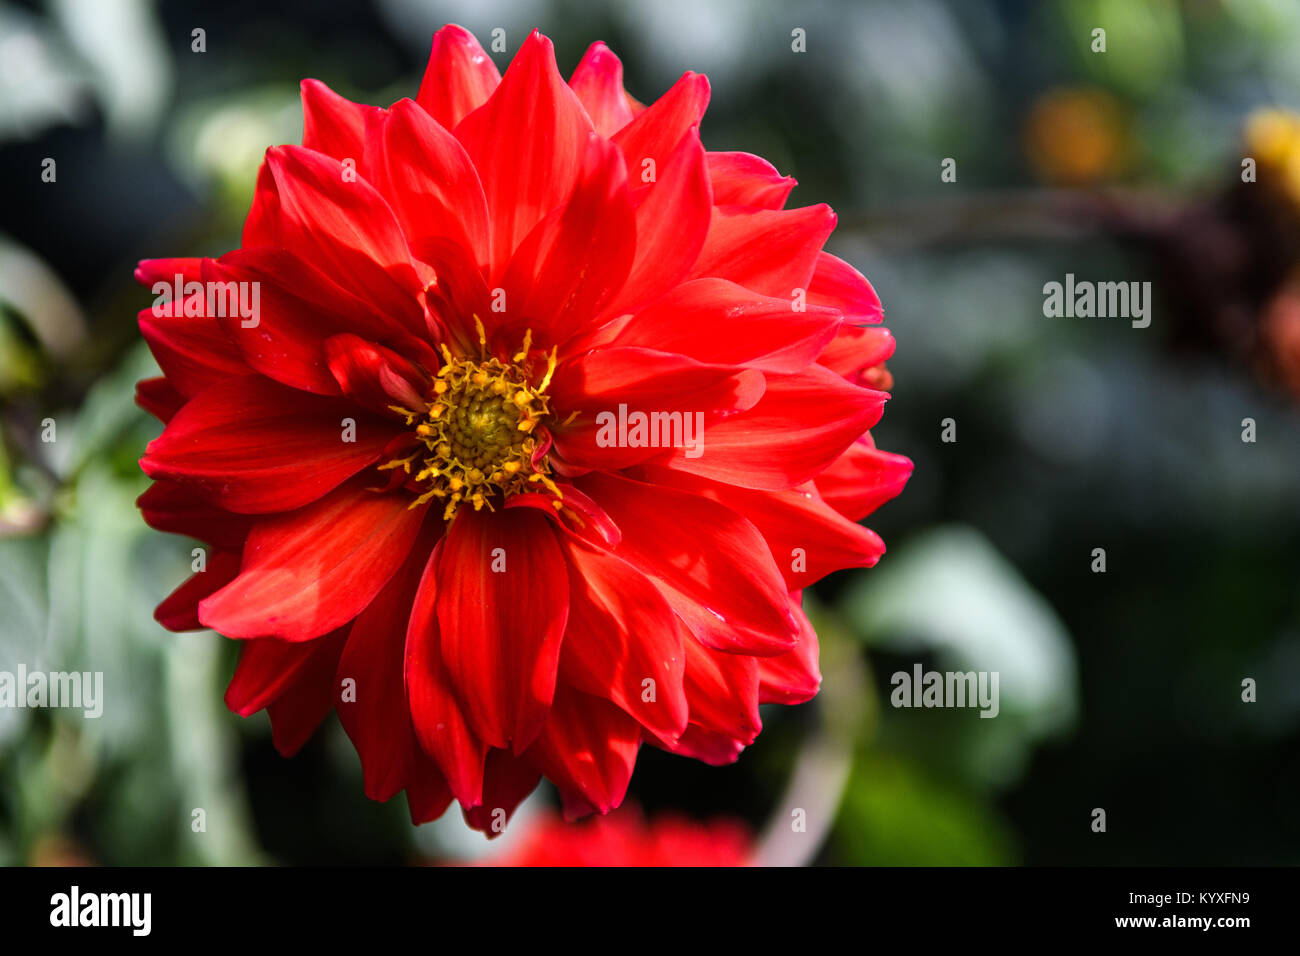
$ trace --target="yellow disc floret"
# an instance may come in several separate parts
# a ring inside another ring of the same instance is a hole
[[[528,337],[522,350],[510,364],[493,357],[456,358],[444,347],[445,362],[432,382],[432,391],[422,409],[414,410],[392,405],[414,429],[420,445],[408,456],[387,462],[380,469],[403,468],[423,490],[412,504],[412,508],[436,498],[445,503],[444,520],[451,520],[461,503],[469,502],[476,510],[493,507],[492,498],[544,489],[556,497],[555,507],[560,508],[559,496],[544,455],[538,455],[539,438],[535,433],[549,416],[547,389],[554,367],[554,353],[549,358],[547,372],[540,382],[533,385],[527,365]]]

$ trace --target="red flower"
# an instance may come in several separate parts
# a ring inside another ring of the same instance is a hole
[[[739,867],[753,865],[753,849],[749,832],[742,824],[724,820],[703,823],[672,815],[658,817],[648,823],[635,808],[625,808],[606,817],[598,817],[577,825],[568,824],[552,815],[530,828],[517,846],[484,861],[485,865],[501,867],[600,867],[623,866],[654,867],[690,866],[695,867]]]
[[[871,285],[850,266],[820,250],[836,221],[827,206],[783,209],[794,182],[754,155],[705,152],[697,132],[709,93],[705,77],[689,73],[649,108],[624,93],[619,60],[596,43],[565,85],[545,36],[530,35],[503,79],[469,33],[452,25],[438,32],[418,98],[381,109],[350,103],[314,80],[303,82],[304,145],[269,149],[239,248],[217,259],[146,260],[136,274],[160,299],[139,321],[165,376],[140,383],[140,402],[167,423],[140,463],[155,483],[139,502],[149,524],[210,543],[208,566],[161,603],[157,619],[173,630],[205,626],[246,643],[225,700],[242,716],[268,708],[278,749],[292,755],[333,708],[360,752],[367,795],[383,801],[405,788],[414,822],[437,817],[455,797],[474,826],[496,830],[543,774],[558,786],[570,815],[619,806],[641,742],[713,763],[731,762],[760,732],[758,704],[804,702],[818,691],[817,640],[800,609],[799,590],[836,568],[874,565],[884,546],[855,521],[901,490],[911,463],[876,450],[866,434],[885,402],[880,365],[894,348]]]

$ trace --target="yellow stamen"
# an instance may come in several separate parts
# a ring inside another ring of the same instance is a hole
[[[520,363],[525,361],[531,349],[532,336],[531,329],[527,329],[525,335],[522,346],[519,352],[512,357],[512,361],[516,363]]]
[[[539,391],[545,391],[548,387],[550,383],[556,367],[557,357],[557,347],[554,346],[548,356],[548,365],[547,370],[541,382],[538,387]]]
[[[486,354],[487,334],[479,317],[473,316],[484,356],[477,360],[454,358],[445,345],[441,349],[445,362],[431,385],[432,398],[422,414],[392,405],[413,429],[421,446],[404,459],[396,459],[381,468],[402,467],[410,475],[413,461],[420,459],[413,481],[421,488],[411,507],[421,506],[436,498],[444,502],[443,518],[450,521],[464,502],[472,505],[475,511],[494,510],[494,499],[526,491],[535,493],[539,485],[552,495],[558,511],[562,492],[550,476],[550,467],[544,457],[534,463],[538,441],[533,432],[551,418],[547,391],[556,367],[556,349],[551,349],[542,379],[534,385],[531,356],[532,332],[526,329],[520,350],[509,364]]]

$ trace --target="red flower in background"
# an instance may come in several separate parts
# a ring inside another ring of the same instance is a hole
[[[140,383],[139,401],[167,424],[140,462],[155,483],[139,502],[149,524],[210,543],[209,565],[161,603],[157,619],[174,630],[208,627],[245,643],[225,700],[242,716],[267,708],[279,750],[292,755],[333,707],[360,753],[368,796],[383,801],[405,788],[415,823],[440,815],[454,797],[480,829],[503,820],[544,775],[558,786],[570,816],[620,805],[642,742],[712,763],[732,762],[760,731],[758,704],[804,702],[818,691],[817,640],[800,608],[800,590],[834,569],[875,564],[884,545],[856,521],[902,489],[912,465],[876,450],[865,432],[881,415],[892,343],[871,285],[848,265],[821,250],[836,221],[828,207],[783,208],[794,182],[751,154],[706,152],[697,131],[709,95],[705,77],[689,73],[648,108],[623,92],[620,61],[596,43],[565,84],[546,37],[530,35],[503,78],[469,33],[452,25],[438,32],[418,98],[381,109],[351,103],[314,81],[303,82],[304,145],[269,149],[239,249],[218,258],[143,261],[136,276],[147,285],[185,283],[179,300],[141,313],[140,324],[165,376]],[[609,415],[662,414],[704,424],[702,448],[607,440]],[[229,291],[253,289],[256,316],[213,304]]]
[[[673,815],[660,816],[648,823],[636,809],[626,808],[604,817],[597,817],[577,825],[569,824],[552,815],[530,828],[517,846],[484,860],[484,865],[504,867],[598,867],[621,866],[658,867],[690,866],[699,867],[735,867],[752,865],[754,851],[750,834],[742,824],[728,821],[697,822]]]

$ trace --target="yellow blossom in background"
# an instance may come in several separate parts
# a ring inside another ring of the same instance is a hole
[[[1258,181],[1300,207],[1300,114],[1280,108],[1262,108],[1253,112],[1247,119],[1245,126],[1245,139],[1246,155],[1256,160]]]

